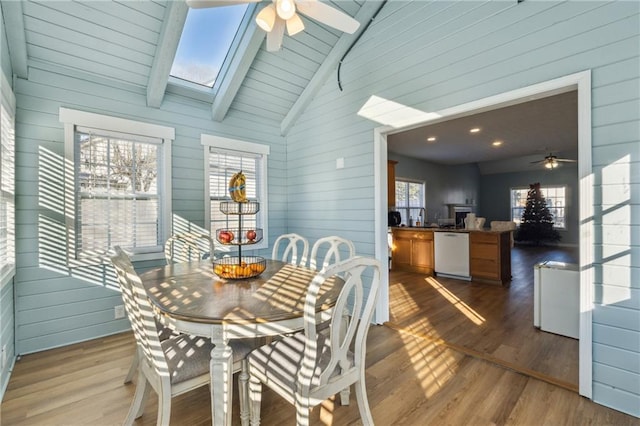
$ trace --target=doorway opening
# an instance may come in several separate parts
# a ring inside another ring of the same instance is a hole
[[[593,184],[591,172],[591,74],[589,70],[558,78],[442,110],[429,115],[437,118],[402,128],[394,128],[389,126],[379,127],[374,130],[374,151],[375,185],[378,189],[375,194],[375,256],[382,264],[386,264],[388,256],[387,229],[386,217],[387,213],[387,135],[440,121],[447,120],[554,95],[574,90],[578,90],[578,154],[579,206],[580,290],[579,376],[579,393],[591,399],[592,389],[592,337],[591,332],[592,314],[591,307],[592,303],[590,291],[593,285],[593,227],[592,214],[593,198],[591,189]],[[389,320],[389,278],[388,271],[382,275],[381,291],[375,319],[377,323],[383,323]]]

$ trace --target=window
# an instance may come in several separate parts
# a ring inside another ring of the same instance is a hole
[[[554,218],[554,228],[559,229],[566,229],[565,206],[566,208],[566,186],[549,186],[541,187],[541,192],[545,199],[547,205]],[[522,214],[526,206],[527,196],[529,188],[511,188],[511,219],[519,225],[521,221]]]
[[[263,229],[263,240],[255,245],[250,245],[251,249],[266,248],[268,239],[267,226],[268,222],[267,205],[267,157],[269,153],[269,146],[207,135],[202,135],[202,143],[205,148],[205,168],[207,179],[205,183],[205,189],[207,193],[205,210],[208,214],[207,220],[211,235],[215,237],[217,229],[236,229],[240,218],[236,215],[226,215],[220,212],[220,201],[230,201],[228,190],[228,183],[233,174],[242,171],[246,178],[246,192],[247,198],[260,203],[260,210],[257,215],[250,215],[242,216],[243,229],[258,228]],[[221,246],[216,241],[217,249],[222,251],[229,248],[226,246]]]
[[[189,8],[178,47],[170,73],[171,77],[208,88],[212,88],[229,58],[233,57],[233,52],[237,47],[239,41],[237,35],[246,27],[256,6],[245,4],[238,5],[197,9]]]
[[[98,258],[108,252],[113,246],[119,245],[133,253],[137,260],[160,258],[163,252],[163,244],[169,233],[171,205],[170,168],[170,142],[174,137],[174,129],[145,123],[60,108],[60,119],[65,123],[66,143],[66,152],[73,165],[73,206],[74,210],[72,222],[67,227],[69,237],[70,259],[83,259]]]
[[[2,73],[2,99],[0,103],[0,287],[9,281],[15,272],[15,185],[14,181],[15,175],[15,122],[14,117],[15,99],[9,85]]]
[[[423,182],[399,179],[397,177],[395,186],[396,194],[396,210],[400,212],[401,216],[401,222],[409,226],[409,218],[412,218],[414,225],[419,217],[422,216],[422,220],[425,220],[424,208],[425,204],[425,183]]]

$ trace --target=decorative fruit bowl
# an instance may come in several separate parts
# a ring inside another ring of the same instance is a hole
[[[213,267],[214,273],[222,278],[231,279],[240,279],[251,278],[260,275],[266,268],[266,262],[264,258],[257,256],[245,256],[240,259],[237,255],[232,257],[226,257],[219,259],[215,259],[213,262]]]
[[[238,230],[226,229],[216,229],[216,238],[221,244],[230,245],[248,245],[260,242],[263,238],[263,230],[260,228],[251,229],[243,230],[241,234],[238,234]]]

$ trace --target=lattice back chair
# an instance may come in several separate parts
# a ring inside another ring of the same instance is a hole
[[[279,259],[293,265],[306,265],[309,252],[309,241],[304,237],[296,233],[282,234],[277,238],[274,244],[272,254],[272,259]],[[284,246],[281,257],[280,254],[280,246]],[[285,247],[284,244],[288,244]]]
[[[208,257],[213,258],[214,250],[214,244],[213,240],[208,234],[191,232],[176,233],[168,239],[164,246],[164,252],[167,264],[202,260]]]
[[[332,264],[340,262],[342,260],[351,258],[355,256],[355,247],[352,241],[338,236],[329,236],[318,239],[314,244],[311,250],[309,268],[316,270],[321,270]]]
[[[132,328],[138,326],[139,323],[133,315],[136,309],[136,305],[133,294],[133,289],[130,284],[125,278],[125,274],[119,274],[116,269],[116,276],[121,290],[121,294],[126,313]],[[163,325],[154,317],[157,332],[160,341],[163,341],[171,337],[180,334]],[[132,360],[132,362],[124,381],[125,384],[131,383],[138,367],[139,356],[135,355]],[[116,254],[126,256],[126,253],[119,247],[115,247]],[[139,350],[137,343],[137,350]]]
[[[340,391],[342,405],[348,405],[348,390],[351,384],[355,384],[356,396],[363,425],[373,425],[366,392],[365,373],[366,340],[379,292],[381,265],[376,259],[356,256],[330,266],[318,273],[309,287],[304,306],[304,333],[297,333],[254,350],[248,357],[250,379],[249,396],[251,403],[251,424],[259,425],[262,384],[265,384],[296,407],[296,425],[309,425],[309,408],[319,404]],[[329,333],[317,333],[316,328],[316,307],[322,303],[321,286],[329,279],[343,279],[344,284],[333,310],[330,322]],[[371,277],[369,286],[365,289],[365,280]],[[342,315],[347,310],[348,316]]]
[[[115,247],[116,255],[111,258],[119,283],[133,303],[126,303],[125,307],[132,322],[132,326],[138,347],[138,378],[134,397],[124,425],[132,425],[136,419],[142,416],[150,385],[158,395],[158,406],[157,425],[168,425],[170,420],[171,401],[173,397],[210,383],[209,364],[211,351],[213,347],[209,339],[179,334],[160,342],[157,330],[154,313],[146,292],[126,253],[119,247]],[[234,372],[244,370],[246,374],[239,377],[241,395],[247,395],[246,362],[245,357],[252,348],[242,342],[232,342]],[[241,406],[241,415],[247,416],[247,406]],[[241,405],[245,398],[241,397]]]

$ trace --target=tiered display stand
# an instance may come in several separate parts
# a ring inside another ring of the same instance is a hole
[[[238,215],[238,225],[236,229],[230,229],[222,228],[216,230],[216,237],[217,241],[224,245],[228,245],[237,246],[238,255],[220,258],[213,261],[214,267],[214,273],[223,278],[230,279],[242,279],[255,277],[262,273],[266,267],[266,263],[265,259],[259,256],[242,256],[242,247],[252,245],[261,241],[263,237],[263,230],[259,228],[243,229],[243,216],[258,214],[260,206],[258,202],[249,201],[245,202],[226,201],[220,203],[220,211],[226,215]]]

